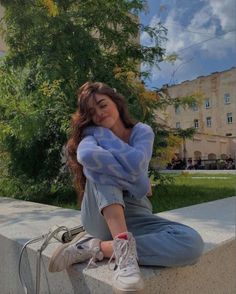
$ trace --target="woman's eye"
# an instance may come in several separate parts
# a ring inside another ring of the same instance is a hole
[[[102,108],[104,108],[108,105],[104,104],[99,106]]]

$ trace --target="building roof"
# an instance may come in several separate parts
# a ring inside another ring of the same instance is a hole
[[[187,83],[192,82],[198,79],[205,78],[218,74],[220,74],[224,73],[228,71],[232,71],[236,69],[236,67],[234,66],[230,68],[223,71],[219,71],[218,73],[218,71],[210,73],[209,75],[203,75],[199,76],[192,80],[185,80],[180,83],[171,85],[163,85],[163,87],[167,87],[169,88],[181,85],[185,83]]]

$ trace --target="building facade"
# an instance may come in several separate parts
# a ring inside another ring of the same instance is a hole
[[[215,72],[207,76],[201,76],[191,81],[185,81],[179,84],[167,87],[171,98],[184,97],[191,95],[195,93],[200,93],[201,99],[196,103],[192,103],[192,107],[187,108],[170,106],[166,109],[164,115],[166,120],[171,128],[180,128],[184,129],[193,127],[197,130],[192,140],[186,140],[186,159],[193,160],[201,159],[208,160],[224,159],[231,156],[235,161],[236,155],[236,67],[220,72]],[[179,157],[183,159],[183,145],[176,152]]]

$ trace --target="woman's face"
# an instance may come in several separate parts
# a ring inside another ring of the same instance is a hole
[[[96,125],[111,129],[115,127],[120,120],[120,116],[116,105],[111,99],[109,96],[102,94],[96,94],[95,96],[95,100],[91,100],[89,104],[89,112],[93,122]]]

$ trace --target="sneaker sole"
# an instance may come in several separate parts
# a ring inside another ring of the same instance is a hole
[[[86,233],[85,231],[80,233],[73,239],[73,240],[68,243],[64,244],[57,248],[51,257],[50,260],[48,268],[49,272],[57,272],[55,265],[56,261],[58,257],[64,249],[71,245],[72,245],[81,239]],[[59,271],[61,271],[65,269],[64,267],[63,269]]]
[[[117,289],[113,287],[113,293],[116,294],[133,294],[131,293],[143,294],[145,293],[144,288],[139,290],[133,290],[129,291],[125,290],[125,291],[118,289]]]

